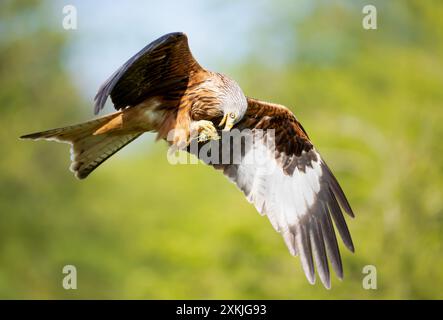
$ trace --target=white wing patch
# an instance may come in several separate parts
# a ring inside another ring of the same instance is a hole
[[[314,148],[309,151],[304,151],[298,156],[293,155],[294,167],[291,175],[285,172],[275,155],[262,140],[254,140],[253,147],[246,151],[240,163],[224,166],[224,172],[245,194],[249,202],[253,204],[259,213],[267,216],[275,230],[281,234],[291,254],[295,255],[299,254],[304,272],[311,283],[315,283],[314,263],[312,258],[315,258],[318,273],[325,287],[330,289],[330,277],[326,251],[339,278],[343,276],[342,265],[334,230],[332,224],[331,215],[347,247],[353,252],[353,244],[339,205],[352,216],[352,212],[340,187],[320,155]]]

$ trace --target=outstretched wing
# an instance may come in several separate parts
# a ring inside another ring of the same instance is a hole
[[[134,106],[153,96],[160,96],[169,95],[176,99],[187,87],[189,79],[192,74],[203,70],[193,57],[189,49],[187,37],[184,33],[173,33],[167,34],[152,42],[132,57],[109,78],[100,88],[95,97],[95,115],[103,108],[109,94],[114,105],[117,110],[130,106]]]
[[[343,277],[342,263],[334,229],[333,222],[347,248],[353,252],[354,248],[342,211],[343,210],[353,218],[353,212],[340,186],[330,170],[310,141],[306,132],[290,110],[280,105],[272,104],[248,98],[248,110],[242,121],[237,124],[236,128],[243,132],[250,130],[251,139],[242,139],[242,151],[239,157],[233,156],[229,164],[217,163],[206,161],[217,169],[221,169],[244,193],[247,198],[262,215],[267,215],[274,228],[281,233],[291,254],[300,256],[303,269],[310,283],[315,283],[314,261],[321,280],[325,287],[330,288],[330,275],[328,263],[328,256],[334,270],[340,279]],[[222,161],[221,156],[217,161]]]

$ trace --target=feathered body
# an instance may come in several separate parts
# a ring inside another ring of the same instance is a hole
[[[291,111],[283,106],[246,97],[236,82],[226,76],[203,69],[192,56],[184,33],[172,33],[164,36],[151,43],[130,59],[101,86],[95,98],[95,114],[102,109],[109,96],[118,112],[85,123],[23,136],[24,139],[37,139],[54,140],[71,144],[72,170],[79,179],[85,178],[97,167],[116,152],[145,132],[156,132],[158,139],[167,139],[172,131],[174,133],[170,143],[184,149],[189,146],[192,131],[196,130],[204,139],[199,142],[200,147],[212,142],[222,130],[216,128],[218,124],[228,131],[233,128],[249,132],[254,137],[235,163],[207,162],[220,170],[243,191],[246,197],[262,215],[267,215],[274,228],[281,233],[291,254],[300,256],[304,272],[311,283],[315,280],[315,266],[324,286],[330,288],[329,259],[339,278],[343,278],[343,269],[333,224],[338,231],[347,247],[353,252],[354,246],[341,210],[353,216],[352,210],[342,190],[334,176],[313,145],[304,129]],[[256,138],[256,131],[274,131],[274,148],[272,151],[262,138]],[[265,161],[260,165],[248,162],[253,152]],[[278,170],[269,171],[270,166]]]

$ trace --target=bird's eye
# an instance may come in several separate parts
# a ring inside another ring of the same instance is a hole
[[[229,114],[230,118],[233,118],[231,119],[235,118],[235,113],[232,112]]]

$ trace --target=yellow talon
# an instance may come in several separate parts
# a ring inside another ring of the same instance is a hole
[[[198,141],[200,142],[204,142],[210,140],[216,140],[220,139],[219,135],[218,135],[217,131],[211,121],[201,120],[195,124],[198,132]]]

